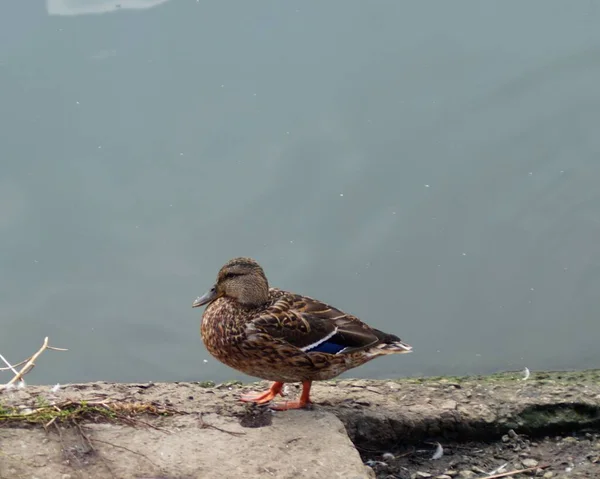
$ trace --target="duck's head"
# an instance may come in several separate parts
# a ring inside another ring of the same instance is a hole
[[[239,257],[230,260],[221,268],[217,276],[217,281],[210,290],[193,302],[193,308],[205,305],[223,296],[230,298],[245,306],[251,307],[263,305],[268,299],[268,294],[269,288],[266,276],[261,266],[254,259],[243,257]]]

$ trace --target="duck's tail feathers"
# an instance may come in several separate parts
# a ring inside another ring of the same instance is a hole
[[[412,352],[412,346],[400,340],[390,343],[384,343],[377,345],[375,349],[379,349],[381,352],[381,354],[399,354],[408,353]]]
[[[395,335],[386,335],[386,337],[380,342],[371,348],[368,352],[368,354],[376,356],[378,355],[397,354],[403,354],[412,352],[412,347],[407,343],[403,341]]]

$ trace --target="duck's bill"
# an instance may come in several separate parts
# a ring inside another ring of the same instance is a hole
[[[213,288],[203,295],[199,297],[193,302],[192,307],[193,308],[199,307],[207,304],[215,299],[216,299],[217,295],[216,288],[213,287]]]

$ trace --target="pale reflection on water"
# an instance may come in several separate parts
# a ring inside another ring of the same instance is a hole
[[[64,16],[88,14],[95,14],[106,13],[117,10],[122,9],[140,10],[155,7],[169,0],[46,0],[47,11],[51,15],[59,15]]]

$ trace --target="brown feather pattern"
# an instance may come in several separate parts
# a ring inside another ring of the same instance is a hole
[[[236,258],[225,265],[219,273],[215,287],[219,295],[208,304],[202,318],[201,332],[204,344],[211,355],[225,364],[248,375],[272,381],[291,382],[332,379],[347,370],[361,365],[380,355],[411,352],[412,348],[397,336],[385,333],[369,326],[356,317],[315,299],[274,288],[268,288],[266,277],[259,264],[248,258]],[[310,350],[325,339],[343,346],[343,350],[335,354]]]

